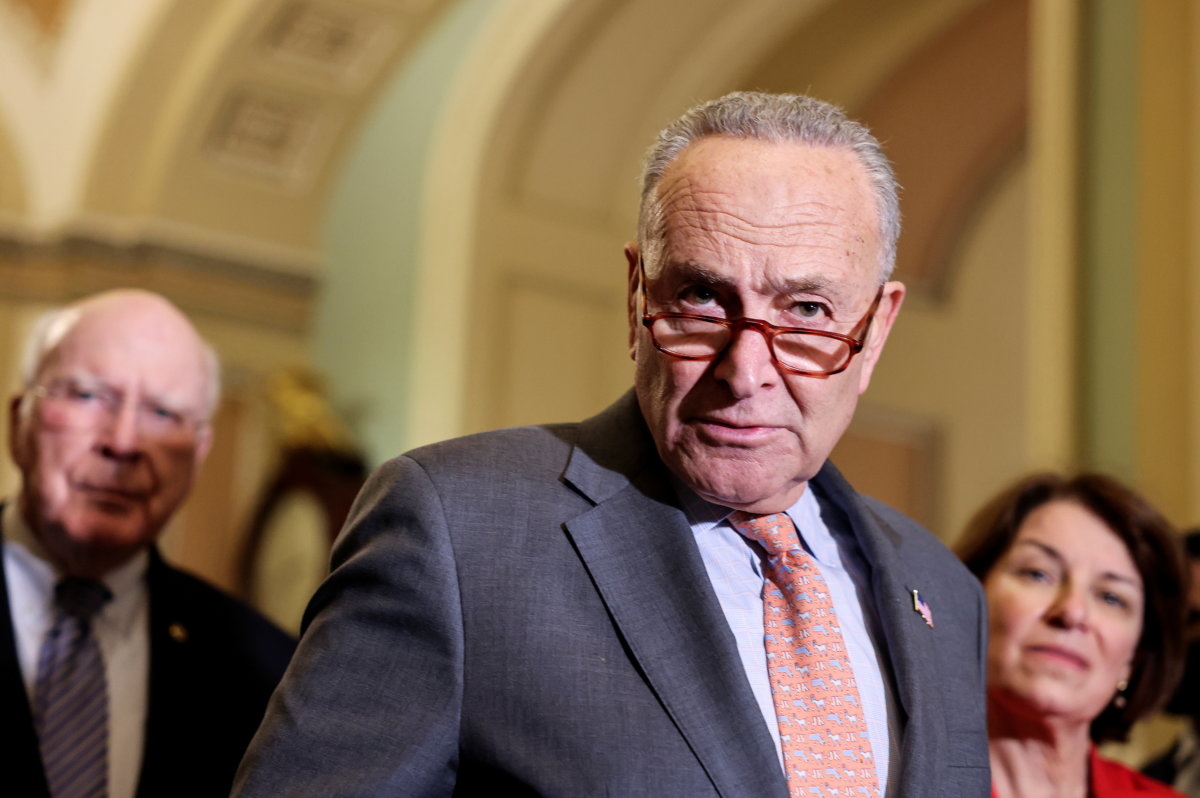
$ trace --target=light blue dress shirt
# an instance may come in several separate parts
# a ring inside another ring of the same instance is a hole
[[[886,796],[895,781],[889,764],[898,757],[899,711],[894,692],[880,623],[871,598],[870,573],[844,514],[828,502],[820,502],[809,485],[798,502],[787,510],[799,533],[802,544],[815,559],[827,583],[857,683],[882,794]],[[733,633],[746,675],[775,744],[783,768],[779,730],[769,684],[764,638],[762,591],[764,584],[761,547],[746,540],[725,519],[733,510],[706,502],[680,483],[675,486],[690,524],[714,590]]]

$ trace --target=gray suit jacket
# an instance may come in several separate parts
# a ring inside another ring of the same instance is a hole
[[[470,795],[740,797],[787,796],[782,770],[689,528],[631,394],[583,424],[513,429],[462,438],[414,451],[383,466],[366,485],[335,548],[332,573],[311,601],[301,646],[240,769],[235,796],[427,796]],[[978,585],[940,543],[908,519],[854,493],[830,465],[813,481],[823,497],[844,509],[872,568],[872,584],[903,716],[898,794],[915,798],[983,798],[989,794],[984,707],[984,610]],[[911,605],[915,587],[932,607],[936,628],[929,628]]]

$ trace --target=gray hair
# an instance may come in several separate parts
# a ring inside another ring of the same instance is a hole
[[[848,118],[839,107],[808,96],[757,92],[734,92],[717,99],[695,106],[661,132],[646,156],[643,170],[641,204],[638,225],[638,242],[648,261],[656,262],[664,231],[663,211],[656,189],[667,168],[686,147],[705,137],[723,136],[779,143],[792,142],[851,150],[856,155],[871,183],[877,207],[881,247],[879,264],[881,281],[889,279],[895,266],[896,246],[900,231],[899,188],[891,165],[878,141],[865,126]]]
[[[23,391],[28,395],[29,390],[36,387],[38,376],[46,357],[53,351],[79,320],[83,312],[77,304],[51,309],[37,317],[23,343],[20,359],[20,377]],[[206,373],[206,388],[205,405],[202,409],[202,421],[209,422],[219,402],[221,387],[219,358],[212,346],[200,337],[202,357]],[[22,408],[26,404],[22,398]]]

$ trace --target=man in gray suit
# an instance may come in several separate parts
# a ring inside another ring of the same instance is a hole
[[[967,798],[989,794],[984,705],[984,609],[978,585],[931,535],[899,514],[854,492],[827,460],[866,388],[904,296],[904,285],[889,281],[899,224],[895,179],[874,137],[833,107],[803,96],[737,93],[693,109],[662,133],[647,160],[637,243],[626,246],[630,352],[636,364],[635,388],[600,415],[581,423],[485,433],[420,449],[385,464],[364,488],[335,549],[332,573],[310,604],[300,649],[239,772],[237,796],[439,796],[489,794],[559,796],[893,796]],[[764,521],[800,529],[784,554],[809,559],[793,567],[748,531]],[[856,787],[835,786],[848,770],[864,780]]]

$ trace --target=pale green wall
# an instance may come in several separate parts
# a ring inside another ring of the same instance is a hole
[[[315,325],[313,358],[328,380],[333,404],[346,416],[373,465],[401,452],[409,436],[403,421],[410,392],[412,295],[415,282],[426,158],[438,115],[459,67],[499,0],[460,0],[448,9],[386,88],[365,125],[333,195],[324,234],[327,269]],[[463,308],[446,307],[450,319]]]

